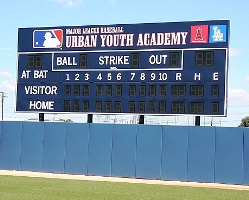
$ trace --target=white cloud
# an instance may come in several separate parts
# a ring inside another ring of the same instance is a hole
[[[248,103],[249,98],[249,94],[246,90],[242,89],[238,89],[230,88],[228,91],[228,101],[239,102],[244,102]]]
[[[6,71],[0,71],[0,77],[12,78],[14,76],[12,74]]]
[[[80,5],[83,3],[83,0],[53,0],[54,2],[65,5],[69,7]]]
[[[236,56],[240,55],[244,53],[244,50],[243,49],[235,48],[229,48],[229,56]]]
[[[0,90],[3,92],[15,92],[15,90],[16,86],[15,81],[11,80],[6,80],[7,81],[3,81],[1,84],[0,82]]]
[[[3,81],[0,85],[0,90],[4,92],[15,92],[15,90],[16,86],[15,81],[11,80],[5,80],[7,81]]]

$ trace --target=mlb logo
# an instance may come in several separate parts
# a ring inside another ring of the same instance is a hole
[[[208,25],[199,25],[195,26],[191,26],[191,36],[190,43],[208,43]]]
[[[209,27],[211,28],[210,29],[209,42],[211,43],[222,42],[226,42],[227,28],[227,26],[225,25],[213,25]]]
[[[36,48],[58,48],[62,47],[63,33],[62,29],[52,29],[50,30],[35,30],[33,33],[33,47]]]

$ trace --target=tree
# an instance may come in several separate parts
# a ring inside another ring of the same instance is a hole
[[[59,121],[66,122],[74,122],[70,119],[66,119],[60,118]]]
[[[241,119],[241,123],[240,123],[239,127],[249,127],[249,116],[247,116]]]

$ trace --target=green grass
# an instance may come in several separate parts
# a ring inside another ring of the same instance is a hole
[[[13,200],[22,199],[32,200],[39,199],[43,200],[47,199],[51,200],[56,199],[60,200],[65,199],[89,199],[126,200],[139,199],[143,200],[150,199],[174,199],[187,200],[218,199],[222,200],[229,199],[236,199],[240,200],[249,199],[249,191],[244,191],[228,190],[204,188],[184,187],[176,186],[154,185],[131,183],[123,183],[105,182],[93,181],[71,180],[52,179],[42,178],[21,177],[7,176],[0,176],[0,199],[8,200],[9,199]]]

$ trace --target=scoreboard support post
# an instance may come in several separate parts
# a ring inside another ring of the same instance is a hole
[[[139,124],[144,124],[144,115],[139,115]]]
[[[39,121],[44,121],[44,113],[39,113]]]
[[[88,114],[87,117],[87,123],[92,123],[93,121],[93,114]]]
[[[200,116],[195,116],[195,126],[200,126]]]

